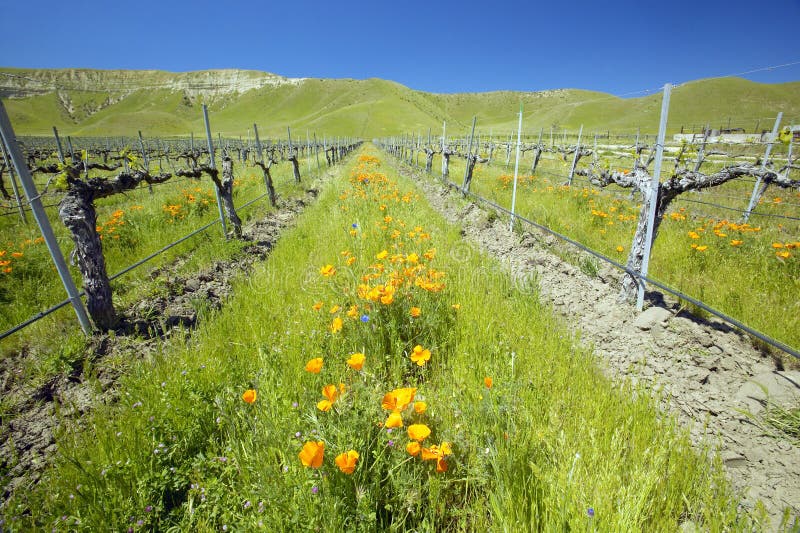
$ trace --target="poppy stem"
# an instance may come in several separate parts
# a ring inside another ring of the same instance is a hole
[[[410,456],[392,468],[387,472],[386,477],[381,481],[383,482],[387,481],[393,472],[399,468],[401,466],[413,459],[414,459],[414,456]]]

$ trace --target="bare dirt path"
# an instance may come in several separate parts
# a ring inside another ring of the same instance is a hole
[[[677,304],[661,299],[639,316],[631,306],[616,303],[621,273],[609,265],[599,265],[596,274],[591,276],[559,257],[577,252],[557,239],[527,226],[521,235],[510,231],[508,222],[466,200],[420,170],[397,163],[401,173],[414,179],[421,187],[432,206],[452,223],[461,226],[465,240],[501,261],[513,276],[538,280],[540,298],[562,316],[584,345],[592,347],[607,375],[643,383],[662,393],[662,406],[690,430],[692,441],[701,448],[705,442],[716,446],[732,484],[743,496],[742,505],[750,510],[762,502],[771,520],[771,529],[777,530],[786,508],[791,514],[790,525],[800,516],[800,446],[787,437],[776,437],[740,411],[759,412],[762,408],[763,391],[754,382],[765,384],[774,399],[800,408],[800,371],[778,371],[775,360],[754,348],[747,337],[719,321],[699,319],[682,310]]]

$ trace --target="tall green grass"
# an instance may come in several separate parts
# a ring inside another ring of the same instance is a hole
[[[360,160],[325,189],[319,199],[279,241],[269,259],[236,284],[233,299],[189,339],[176,341],[137,364],[119,381],[119,402],[97,408],[79,431],[65,431],[59,438],[59,462],[34,490],[15,494],[4,510],[8,529],[103,529],[325,531],[407,530],[508,531],[546,530],[673,531],[689,520],[707,530],[751,530],[751,518],[740,514],[718,462],[693,452],[686,434],[658,413],[648,391],[610,382],[599,372],[590,353],[578,348],[561,323],[539,303],[532,283],[513,282],[497,263],[466,245],[455,228],[434,213],[413,186],[388,166]],[[386,429],[387,411],[380,407],[385,394],[399,387],[416,387],[416,399],[427,403],[426,412],[403,411],[404,424],[425,423],[433,432],[423,445],[452,443],[446,472],[436,472],[435,463],[408,455],[406,428]],[[394,272],[417,265],[446,274],[430,289],[402,285],[391,304],[364,300],[357,285],[373,285]],[[305,468],[297,455],[309,440],[326,445],[321,468]],[[343,383],[347,390],[327,413],[316,408],[324,385]],[[335,467],[334,456],[352,449],[361,455],[351,475]],[[417,343],[432,352],[427,364],[418,367],[408,356]],[[344,360],[357,351],[367,355],[362,371],[349,369]],[[306,372],[305,363],[320,356],[325,361],[319,374]],[[258,392],[254,404],[245,403],[241,396],[248,388]],[[337,270],[330,278],[321,274],[328,264]],[[337,317],[343,319],[341,331],[331,331]],[[420,307],[420,316],[411,317],[411,307]]]

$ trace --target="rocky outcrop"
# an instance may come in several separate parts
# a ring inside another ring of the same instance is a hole
[[[250,70],[224,69],[174,73],[160,71],[69,69],[10,69],[0,69],[0,97],[21,98],[51,93],[56,90],[85,91],[95,93],[99,91],[114,94],[127,94],[144,89],[151,90],[164,89],[176,91],[183,91],[190,97],[212,98],[233,94],[238,94],[267,86],[275,86],[287,84],[296,85],[302,82],[304,78],[288,78],[270,73]]]

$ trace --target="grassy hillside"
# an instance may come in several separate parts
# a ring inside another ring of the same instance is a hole
[[[26,97],[5,99],[18,134],[49,134],[53,125],[70,135],[129,135],[139,129],[150,135],[184,135],[202,130],[200,103],[210,104],[214,130],[230,135],[243,135],[254,121],[267,136],[284,135],[290,125],[301,139],[306,131],[329,135],[353,135],[369,138],[410,132],[439,134],[444,120],[450,133],[462,134],[477,115],[479,131],[504,135],[516,128],[516,113],[520,102],[524,103],[526,131],[554,126],[576,129],[582,124],[588,129],[654,132],[658,125],[661,93],[637,98],[620,98],[604,93],[575,89],[529,92],[500,91],[483,93],[435,94],[414,90],[387,80],[315,79],[293,80],[251,71],[209,71],[175,74],[153,71],[56,71],[0,69],[0,94],[32,94]],[[778,111],[783,111],[787,121],[800,119],[800,82],[768,85],[737,78],[718,78],[687,83],[673,90],[668,129],[673,132],[695,125],[732,126],[768,129]],[[71,89],[37,94],[54,85]],[[271,82],[252,89],[264,77]]]

